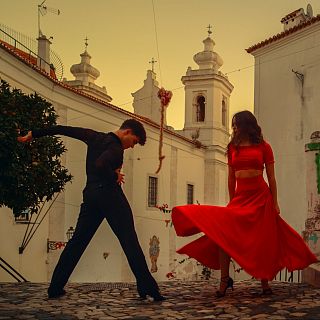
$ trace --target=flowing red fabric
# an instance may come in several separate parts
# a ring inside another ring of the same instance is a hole
[[[275,210],[271,193],[269,187],[261,175],[257,177],[237,179],[237,186],[234,198],[226,207],[203,205],[190,205],[174,207],[172,213],[172,221],[178,236],[188,236],[203,232],[203,236],[181,248],[177,252],[194,258],[207,267],[220,270],[218,249],[220,247],[238,263],[244,270],[255,278],[272,280],[281,269],[286,268],[290,271],[303,269],[317,260],[300,235],[282,219]]]

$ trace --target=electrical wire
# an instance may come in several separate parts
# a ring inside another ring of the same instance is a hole
[[[159,48],[158,35],[157,28],[156,17],[155,13],[154,0],[152,0],[153,15],[154,21],[155,36],[157,51],[159,68],[160,78],[160,86],[162,83],[162,77],[161,66],[160,57]]]
[[[263,64],[275,61],[295,54],[310,50],[320,46],[320,44],[313,46],[309,48],[307,48],[293,52],[277,57],[276,57],[272,59],[261,62],[257,63],[259,64],[254,64],[237,69],[227,72],[224,74],[226,75],[237,72],[242,71],[246,69],[251,68],[257,66],[263,65]],[[299,66],[304,66],[303,64]]]
[[[296,51],[271,59],[255,64],[250,65],[240,68],[232,70],[223,74],[228,75],[229,75],[233,73],[240,72],[254,67],[263,65],[277,60],[282,59],[295,54],[301,53],[305,51],[311,50],[320,46],[320,44],[319,44],[312,47]],[[77,120],[84,117],[88,117],[101,112],[105,112],[103,110],[99,110],[99,111],[91,113],[90,115],[85,115],[74,118],[69,119],[68,122],[71,121]],[[300,65],[297,67],[304,67],[309,65],[313,65],[315,66],[320,64],[320,62],[316,63],[315,64],[315,61],[309,63]],[[119,107],[126,106],[124,105],[132,104],[134,100],[132,100],[116,105]],[[153,96],[147,96],[136,100],[137,102],[149,99]],[[170,91],[174,91],[179,90],[184,88],[184,86],[180,86],[173,89],[170,89]],[[159,70],[160,68],[160,63],[159,65]]]

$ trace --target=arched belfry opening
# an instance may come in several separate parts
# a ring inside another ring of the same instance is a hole
[[[198,97],[197,95],[196,101],[195,112],[196,112],[195,116],[196,122],[204,122],[205,120],[205,112],[206,100],[204,96],[203,95],[199,95]]]
[[[221,121],[222,119],[222,126],[227,127],[227,110],[226,99],[225,96],[222,100],[222,110],[221,110],[222,117]]]

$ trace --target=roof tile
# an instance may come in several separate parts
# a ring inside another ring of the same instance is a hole
[[[284,38],[296,32],[320,21],[320,15],[317,15],[317,16],[310,19],[298,25],[271,37],[257,44],[253,45],[247,49],[245,50],[249,53],[251,53],[259,49],[268,45],[269,44]]]

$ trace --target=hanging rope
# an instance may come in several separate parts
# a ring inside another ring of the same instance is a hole
[[[163,135],[164,117],[165,111],[167,107],[170,102],[172,96],[172,92],[171,91],[167,91],[163,88],[161,88],[158,92],[158,98],[160,99],[161,105],[161,111],[160,109],[161,114],[160,129],[159,148],[159,164],[156,174],[160,172],[162,164],[162,162],[165,157],[166,156],[162,155],[163,140]]]

